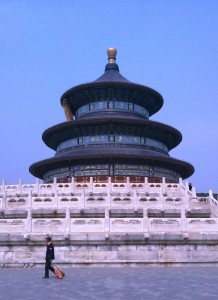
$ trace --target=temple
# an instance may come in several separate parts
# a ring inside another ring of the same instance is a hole
[[[94,177],[95,182],[108,182],[108,177],[112,177],[112,181],[119,182],[124,182],[128,176],[132,182],[144,182],[144,178],[148,177],[148,182],[160,182],[164,176],[167,182],[178,182],[180,178],[185,179],[193,174],[194,170],[192,165],[183,161],[175,159],[169,156],[169,151],[177,146],[182,140],[181,132],[167,125],[149,120],[151,116],[160,110],[163,104],[163,98],[159,93],[145,86],[133,83],[120,74],[116,59],[117,50],[111,47],[108,51],[108,62],[105,68],[105,73],[93,82],[76,86],[65,92],[61,98],[61,103],[64,109],[67,121],[47,129],[43,134],[43,140],[47,146],[56,151],[55,157],[38,162],[30,166],[30,172],[38,178],[43,179],[45,183],[52,182],[56,176],[58,182],[69,182],[73,176],[80,182],[89,182],[89,178]]]
[[[64,93],[60,100],[67,120],[44,131],[42,138],[45,144],[56,152],[54,157],[30,165],[30,172],[37,177],[35,183],[27,184],[20,180],[18,184],[8,185],[4,179],[0,187],[0,267],[30,267],[44,264],[45,237],[52,236],[56,249],[56,263],[72,266],[132,265],[191,264],[218,264],[218,202],[211,190],[200,196],[186,179],[194,173],[193,165],[171,157],[168,153],[182,141],[181,133],[173,127],[148,119],[160,110],[163,104],[163,99],[160,94],[150,88],[131,82],[121,75],[116,60],[116,49],[110,48],[108,52],[108,62],[105,68],[105,73],[93,82],[76,86]]]

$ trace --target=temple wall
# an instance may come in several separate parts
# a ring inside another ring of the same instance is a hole
[[[218,202],[213,196],[211,190],[208,197],[197,197],[194,189],[189,192],[188,183],[181,182],[169,184],[163,179],[161,183],[132,183],[128,179],[126,183],[95,183],[79,184],[73,181],[67,184],[61,184],[56,182],[49,184],[39,184],[25,185],[20,182],[16,185],[6,185],[5,181],[0,187],[0,266],[39,266],[44,263],[45,247],[45,236],[52,235],[56,249],[56,262],[60,264],[75,265],[102,265],[106,264],[115,265],[165,264],[216,263],[218,258]]]
[[[106,244],[98,245],[64,245],[66,246],[55,245],[55,264],[66,266],[80,266],[93,265],[102,266],[106,264],[116,266],[128,265],[133,266],[148,265],[152,264],[157,265],[166,265],[170,264],[174,265],[179,264],[214,264],[218,263],[218,246],[217,242],[211,245],[210,243],[189,245],[191,244],[177,244],[169,245],[163,244],[163,239],[160,244],[152,244],[140,245],[136,244],[130,245],[110,245]],[[18,246],[0,246],[0,267],[32,267],[43,266],[44,262],[46,245],[37,245],[33,246],[26,245]]]

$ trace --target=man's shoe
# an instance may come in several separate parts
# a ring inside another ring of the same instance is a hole
[[[43,279],[48,279],[49,277],[48,276],[44,276],[44,277],[41,278]]]

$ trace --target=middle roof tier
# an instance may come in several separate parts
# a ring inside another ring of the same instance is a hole
[[[129,119],[124,117],[106,115],[104,118],[83,119],[79,119],[68,122],[61,123],[51,127],[44,131],[42,138],[45,144],[52,149],[56,151],[61,144],[67,141],[72,140],[77,138],[97,136],[102,136],[102,143],[100,139],[98,142],[104,144],[103,136],[108,136],[110,142],[110,135],[113,143],[113,136],[116,143],[115,137],[120,136],[120,142],[123,137],[127,136],[130,141],[126,144],[131,143],[131,136],[140,138],[144,144],[143,139],[150,139],[164,144],[169,151],[177,146],[182,141],[182,136],[180,132],[171,126],[161,123],[145,119],[133,118]],[[84,144],[89,144],[88,140]],[[119,144],[118,139],[116,144]]]

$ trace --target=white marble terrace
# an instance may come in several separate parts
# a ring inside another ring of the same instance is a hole
[[[128,177],[126,183],[103,183],[94,183],[91,177],[90,183],[75,183],[73,177],[71,183],[59,183],[55,182],[48,184],[42,184],[37,180],[35,184],[24,184],[20,181],[17,185],[7,185],[4,180],[0,188],[0,234],[21,235],[28,238],[32,235],[60,235],[69,236],[81,233],[101,233],[107,238],[112,234],[119,233],[144,234],[145,238],[153,233],[178,233],[188,237],[189,234],[194,232],[211,234],[218,233],[218,202],[213,196],[211,190],[208,197],[200,198],[196,196],[196,192],[194,186],[190,192],[187,181],[185,185],[181,179],[178,184],[166,183],[164,177],[161,183],[148,183],[145,177],[145,183],[130,183]]]

